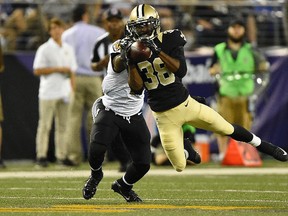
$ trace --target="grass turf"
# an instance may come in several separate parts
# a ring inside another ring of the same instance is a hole
[[[98,188],[97,193],[93,199],[87,201],[82,198],[81,191],[87,177],[56,178],[46,178],[44,174],[42,178],[0,178],[0,215],[38,215],[42,216],[67,215],[107,215],[148,216],[203,215],[235,215],[239,216],[246,215],[260,216],[267,215],[271,216],[288,215],[288,175],[282,175],[268,174],[262,175],[180,175],[165,176],[157,175],[148,175],[135,185],[134,189],[144,201],[142,204],[127,204],[121,196],[113,192],[110,188],[111,184],[117,177],[104,177]],[[10,164],[5,171],[0,171],[0,175],[5,172],[30,171],[35,171],[34,167],[28,164],[24,165],[14,164]],[[226,168],[212,163],[208,163],[194,167],[188,166],[187,169],[198,169],[213,168],[221,170]],[[274,162],[269,160],[264,162],[263,167],[287,167],[287,163]],[[72,170],[88,170],[88,163],[73,169],[70,168],[56,169],[61,171]],[[118,165],[114,163],[103,166],[105,175],[105,169],[117,169]],[[47,170],[55,170],[57,166],[50,166]],[[46,169],[38,169],[38,171],[45,171]],[[163,169],[172,169],[170,166]],[[157,167],[152,167],[152,169],[160,169]]]

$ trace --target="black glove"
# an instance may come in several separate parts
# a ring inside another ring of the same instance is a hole
[[[130,37],[126,37],[120,40],[120,49],[121,47],[120,51],[121,59],[126,63],[128,63],[129,60],[127,54],[128,54],[132,44],[133,44],[134,40],[133,41]]]
[[[161,52],[161,48],[157,47],[157,46],[152,39],[143,38],[139,40],[141,40],[141,42],[142,42],[148,47],[150,48],[153,53],[159,54]]]

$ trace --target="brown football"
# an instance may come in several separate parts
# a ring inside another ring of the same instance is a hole
[[[131,46],[130,51],[129,49],[128,57],[133,61],[137,63],[138,62],[144,61],[148,59],[151,55],[152,53],[149,47],[146,46],[143,42],[139,41],[135,41]]]

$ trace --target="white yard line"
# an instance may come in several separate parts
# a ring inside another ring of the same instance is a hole
[[[284,175],[288,174],[288,168],[242,168],[236,167],[238,168],[218,168],[196,169],[187,169],[180,173],[172,169],[151,169],[147,175],[154,176],[165,176],[198,175],[263,175],[267,174]],[[0,179],[3,178],[53,178],[64,177],[62,178],[71,177],[86,177],[90,175],[90,170],[78,170],[70,171],[62,170],[56,171],[20,171],[14,172],[8,171],[0,172]],[[116,177],[124,175],[116,170],[104,170],[104,175],[107,177]]]

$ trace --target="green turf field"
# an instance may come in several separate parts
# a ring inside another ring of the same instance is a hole
[[[257,216],[270,215],[268,216],[288,215],[288,168],[287,163],[275,162],[269,160],[264,162],[261,168],[225,167],[211,163],[195,166],[188,166],[183,173],[176,173],[171,167],[152,167],[150,172],[133,188],[145,202],[138,204],[129,204],[119,195],[113,192],[110,188],[112,182],[123,174],[117,172],[117,164],[108,164],[103,167],[107,173],[100,185],[96,195],[92,200],[87,201],[82,198],[81,190],[89,174],[88,163],[74,169],[55,166],[51,166],[47,169],[36,169],[33,165],[13,163],[8,165],[7,170],[0,170],[0,215],[38,215],[42,216],[55,215],[116,215],[139,216],[143,215],[152,216],[184,216],[199,215],[203,216],[210,215],[235,215],[240,216],[244,215]]]

